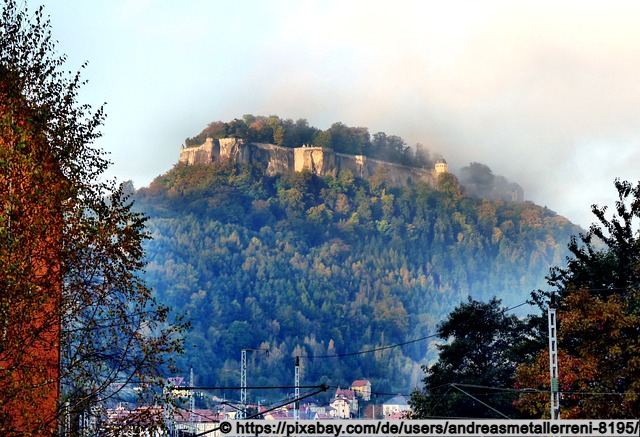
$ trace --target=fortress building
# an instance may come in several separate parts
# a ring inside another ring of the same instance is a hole
[[[445,159],[444,158],[440,158],[436,160],[435,167],[435,171],[437,174],[446,173],[448,172],[448,165]]]
[[[243,163],[257,163],[263,165],[268,175],[307,171],[320,176],[337,175],[344,170],[350,170],[354,176],[367,179],[379,172],[384,172],[388,184],[395,186],[404,186],[420,182],[434,186],[441,175],[449,172],[447,161],[443,158],[437,158],[433,169],[413,167],[382,161],[362,155],[354,155],[338,153],[331,149],[309,145],[293,148],[289,148],[267,143],[255,143],[235,138],[212,139],[208,137],[202,145],[194,147],[182,147],[179,162],[191,165],[206,164],[221,160],[231,160]],[[520,202],[524,201],[523,189],[517,183],[508,183],[503,177],[499,183],[491,186],[478,186],[472,183],[463,184],[467,195],[479,198]]]
[[[362,155],[352,155],[335,152],[331,149],[308,145],[295,148],[288,148],[266,143],[249,143],[242,139],[231,138],[217,139],[207,138],[203,144],[197,147],[181,148],[179,162],[192,165],[197,164],[207,164],[217,160],[233,160],[244,163],[260,163],[264,165],[268,174],[286,173],[308,171],[320,176],[335,175],[344,170],[350,170],[356,177],[367,178],[378,172],[384,171],[390,184],[396,186],[403,186],[421,181],[434,186],[438,175],[448,171],[446,161],[441,158],[434,169],[427,169],[407,166],[378,160]]]

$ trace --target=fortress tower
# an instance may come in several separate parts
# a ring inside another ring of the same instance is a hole
[[[436,160],[435,166],[435,170],[436,174],[448,173],[448,165],[445,159],[444,158],[440,158]]]

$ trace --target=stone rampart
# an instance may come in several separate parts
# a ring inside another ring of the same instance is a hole
[[[383,161],[360,155],[353,155],[335,152],[331,149],[313,146],[304,146],[296,148],[289,148],[267,143],[249,143],[242,139],[231,138],[217,139],[207,138],[202,145],[194,147],[182,147],[179,162],[191,165],[208,164],[217,160],[231,160],[243,163],[254,163],[263,165],[268,175],[308,171],[320,176],[338,175],[340,171],[349,170],[357,177],[367,179],[380,172],[384,172],[388,184],[395,186],[407,186],[421,181],[434,187],[439,173],[448,172],[446,161],[439,160],[434,169],[417,168]],[[472,184],[466,184],[465,189],[469,195],[476,197],[521,202],[525,199],[523,191],[519,184],[512,183],[493,188],[489,193],[485,187],[478,187]]]
[[[384,171],[388,182],[392,185],[397,186],[406,186],[421,181],[429,184],[433,186],[436,179],[434,170],[412,167],[371,158],[361,155],[352,155],[339,153],[335,153],[336,159],[336,166],[339,171],[348,169],[352,171],[355,176],[366,179],[369,178],[379,171]]]
[[[330,174],[336,170],[336,166],[335,153],[330,149],[312,146],[305,146],[294,149],[294,171],[299,172],[306,170],[318,175],[326,175]]]
[[[218,141],[210,138],[207,138],[205,142],[201,145],[196,147],[182,147],[180,153],[179,162],[191,165],[202,164],[207,164],[218,158],[220,155],[220,145]]]
[[[185,148],[181,149],[179,161],[192,165],[197,164],[207,164],[219,159],[224,160],[228,159],[244,163],[261,163],[265,167],[267,174],[272,174],[308,171],[320,176],[335,175],[344,170],[350,170],[356,177],[369,178],[379,171],[384,171],[388,182],[395,186],[403,186],[420,181],[435,185],[435,170],[416,168],[369,158],[365,156],[336,153],[331,149],[312,146],[306,146],[295,148],[288,148],[266,143],[248,143],[244,140],[235,138],[215,139],[208,138],[201,146]]]

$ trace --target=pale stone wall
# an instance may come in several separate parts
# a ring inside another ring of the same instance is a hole
[[[443,159],[438,159],[436,162],[435,166],[435,170],[437,174],[443,173],[447,173],[448,171],[448,166],[447,162]]]
[[[295,166],[295,162],[294,149],[288,148],[266,143],[254,143],[255,148],[252,152],[253,161],[262,163],[265,166],[267,175],[272,175],[292,172]]]
[[[435,185],[435,170],[415,168],[386,162],[359,155],[351,155],[333,152],[333,150],[321,147],[307,146],[292,149],[265,143],[246,143],[243,139],[229,138],[216,140],[208,138],[202,146],[181,149],[179,161],[192,165],[210,163],[217,159],[229,159],[243,163],[260,163],[265,166],[267,174],[272,175],[280,173],[298,172],[306,170],[320,176],[335,175],[344,170],[351,170],[355,177],[369,178],[379,171],[385,171],[389,185],[402,186],[420,181]]]
[[[200,164],[209,164],[220,156],[220,150],[219,143],[211,138],[207,138],[205,142],[201,145],[196,147],[182,148],[180,153],[179,162],[191,165]]]
[[[203,144],[197,147],[181,148],[179,162],[191,165],[208,164],[218,159],[229,160],[244,163],[259,163],[264,166],[268,175],[305,171],[309,171],[319,176],[338,175],[340,171],[350,170],[355,177],[367,179],[379,172],[385,172],[388,184],[392,186],[404,186],[422,181],[434,187],[439,174],[448,172],[447,162],[441,158],[437,160],[434,169],[415,168],[374,159],[365,156],[336,153],[331,149],[312,146],[306,146],[295,148],[288,148],[266,143],[248,143],[241,139],[232,138],[218,139],[207,138]],[[523,189],[517,184],[513,183],[494,188],[495,192],[483,194],[488,198],[509,200],[520,202],[524,200]],[[478,190],[472,185],[464,185],[471,195]]]
[[[411,167],[370,158],[360,155],[352,155],[336,153],[336,166],[338,171],[349,169],[353,172],[354,176],[362,178],[369,178],[380,171],[384,171],[387,175],[388,183],[394,186],[404,186],[421,181],[433,185],[435,184],[435,171],[433,170]]]
[[[243,139],[233,138],[218,139],[220,146],[220,157],[224,159],[231,159],[237,162],[246,163],[251,163],[251,156],[250,147]]]
[[[335,160],[335,153],[330,149],[323,148],[321,147],[305,146],[294,149],[294,171],[299,172],[306,170],[318,175],[326,175],[331,173],[336,167]]]

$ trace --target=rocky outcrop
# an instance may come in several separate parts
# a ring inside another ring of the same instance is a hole
[[[265,168],[267,174],[271,175],[292,172],[292,170],[295,166],[295,160],[294,149],[276,146],[276,145],[265,143],[256,143],[254,148],[252,150],[254,158],[253,161],[261,163]]]
[[[179,163],[185,163],[190,165],[207,164],[218,158],[220,155],[220,143],[208,137],[205,142],[201,145],[196,147],[182,147],[179,159]]]
[[[294,165],[294,170],[298,172],[306,170],[318,175],[326,175],[331,174],[339,170],[336,165],[335,153],[330,149],[320,147],[308,146],[305,146],[294,149],[294,156],[295,160]]]
[[[405,186],[415,183],[419,181],[434,185],[436,180],[435,170],[426,169],[406,166],[374,159],[361,155],[352,155],[336,153],[336,167],[340,170],[345,169],[349,169],[358,177],[367,179],[379,172],[384,172],[387,182],[394,186]]]
[[[244,141],[245,140],[234,138],[218,139],[220,147],[220,153],[219,157],[223,159],[230,159],[237,162],[246,163],[252,162],[252,158],[250,149]]]
[[[336,153],[331,149],[312,146],[306,146],[295,148],[288,148],[266,143],[248,143],[242,139],[230,138],[216,140],[209,138],[200,146],[181,149],[179,161],[192,165],[197,164],[207,164],[217,160],[224,160],[228,159],[244,163],[261,163],[265,168],[267,173],[271,175],[281,173],[308,171],[320,176],[335,175],[344,170],[349,170],[357,177],[368,178],[379,172],[383,172],[388,183],[395,186],[403,186],[421,181],[434,185],[436,179],[435,170],[416,168],[372,159],[362,155],[352,155]]]
[[[367,179],[376,174],[382,174],[388,183],[393,186],[404,186],[422,182],[435,186],[438,174],[448,172],[448,167],[444,159],[437,160],[434,169],[417,168],[373,159],[365,156],[336,153],[331,149],[312,146],[306,146],[295,148],[288,148],[266,143],[248,143],[242,139],[231,138],[219,139],[207,138],[202,145],[195,147],[182,147],[179,162],[191,165],[208,164],[217,160],[231,160],[243,163],[254,163],[262,165],[268,175],[307,171],[320,176],[338,175],[340,171],[349,170],[357,177]],[[523,189],[517,184],[504,181],[494,186],[486,187],[471,183],[463,184],[468,195],[481,198],[522,202],[524,198]]]

